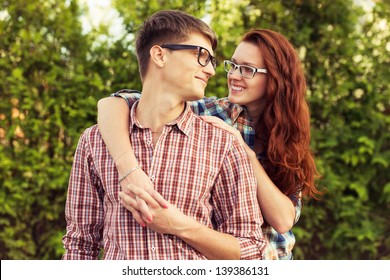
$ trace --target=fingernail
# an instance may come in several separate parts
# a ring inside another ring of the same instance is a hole
[[[147,217],[147,219],[150,223],[151,222],[153,221],[152,217]]]

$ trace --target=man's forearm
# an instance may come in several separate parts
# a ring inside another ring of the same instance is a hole
[[[214,259],[218,260],[223,259],[240,259],[241,253],[239,242],[235,237],[229,234],[219,232],[203,225],[188,217],[188,227],[184,230],[182,230],[175,234],[181,239],[204,255],[209,259]]]

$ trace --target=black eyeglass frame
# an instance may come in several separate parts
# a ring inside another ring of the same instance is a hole
[[[240,65],[233,62],[229,60],[224,60],[224,69],[227,73],[232,74],[238,67],[239,71],[239,74],[244,78],[250,79],[253,78],[256,73],[260,73],[267,74],[267,69],[263,68],[257,68],[247,65]],[[252,70],[252,76],[246,76],[242,74],[242,67],[246,67]],[[230,69],[229,71],[226,66],[228,65],[229,64],[234,67],[234,70]]]
[[[161,48],[165,48],[173,50],[180,50],[197,49],[198,51],[198,62],[202,67],[206,67],[207,66],[210,61],[212,65],[215,70],[217,66],[217,59],[213,56],[211,54],[208,49],[207,49],[203,47],[194,45],[178,44],[163,44],[165,45],[160,45]],[[202,64],[200,60],[200,58],[202,50],[203,50],[207,51],[208,55],[208,57],[206,60],[205,64]]]

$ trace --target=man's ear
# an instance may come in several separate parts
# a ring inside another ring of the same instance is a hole
[[[164,49],[157,45],[154,45],[150,50],[150,61],[156,64],[157,67],[164,67],[165,59],[164,54],[165,56],[165,52]]]

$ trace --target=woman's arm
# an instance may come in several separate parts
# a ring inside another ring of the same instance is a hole
[[[270,226],[272,226],[278,233],[284,233],[291,229],[294,224],[295,216],[295,209],[291,200],[279,190],[269,177],[262,166],[257,159],[255,152],[246,144],[238,130],[230,126],[217,117],[203,116],[201,118],[215,126],[223,129],[234,135],[245,149],[248,155],[257,180],[257,196],[260,208],[264,218]]]
[[[121,204],[132,213],[139,212],[146,222],[146,226],[159,233],[170,234],[177,236],[189,245],[197,250],[209,259],[240,259],[241,253],[239,242],[234,236],[216,231],[205,226],[184,214],[173,205],[166,201],[164,202],[169,206],[166,208],[161,207],[159,202],[153,198],[158,195],[163,199],[160,194],[156,193],[153,197],[143,189],[133,185],[127,185],[124,193],[120,191]],[[141,199],[146,202],[151,213],[152,217],[147,217],[147,214],[141,210],[142,208],[139,203]]]
[[[293,227],[295,218],[295,210],[294,205],[288,196],[282,193],[271,180],[258,160],[254,151],[250,150],[249,158],[257,180],[257,198],[265,220],[279,233],[283,234]]]
[[[138,165],[138,162],[134,154],[129,137],[129,116],[130,110],[124,98],[108,97],[98,101],[98,125],[100,133],[115,163],[120,178],[124,177],[128,172]],[[143,171],[142,167],[132,172],[121,181],[120,183],[122,191],[126,185],[133,184],[143,188],[150,193],[154,193],[153,191],[154,187],[148,175]],[[134,217],[139,224],[144,225],[146,221],[144,221],[137,213],[133,213]],[[128,99],[130,106],[131,106],[137,98],[132,99]],[[167,207],[161,201],[163,207]],[[146,205],[143,206],[147,209]]]
[[[125,100],[121,98],[106,97],[98,101],[98,127],[104,141],[111,155],[120,174],[124,174],[127,170],[125,169],[137,166],[138,164],[133,152],[129,139],[129,108]]]

